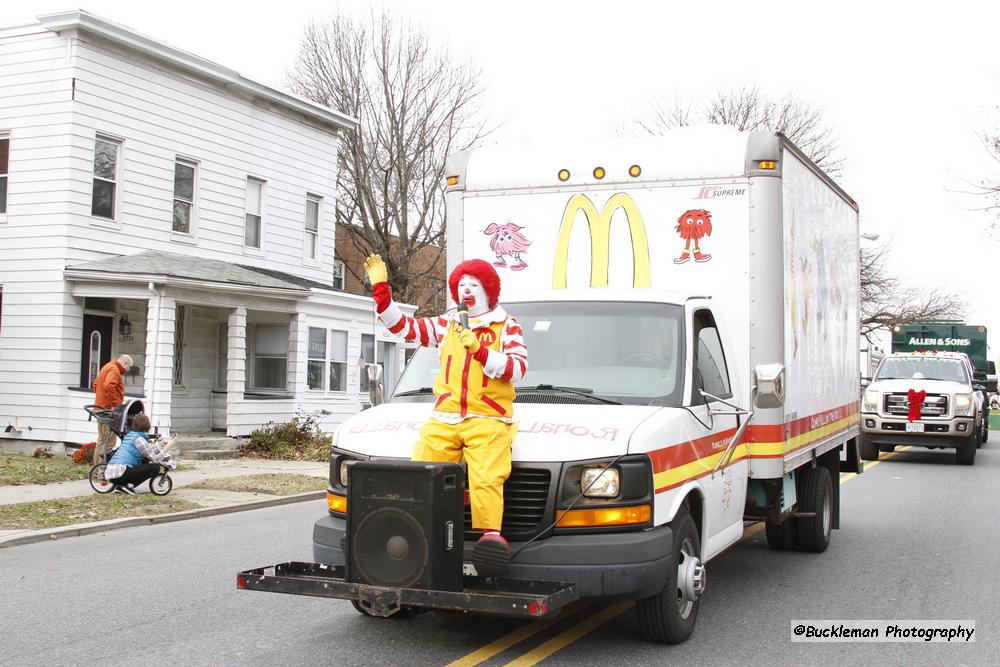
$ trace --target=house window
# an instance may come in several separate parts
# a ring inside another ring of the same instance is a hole
[[[175,162],[172,231],[185,234],[191,234],[194,209],[195,180],[197,164],[188,160],[177,158]]]
[[[336,258],[333,265],[333,288],[337,290],[345,290],[345,271],[346,269],[344,261]]]
[[[184,385],[184,347],[185,343],[184,336],[186,326],[186,307],[182,305],[177,305],[175,311],[175,323],[173,365],[173,385]]]
[[[216,387],[222,389],[228,388],[228,325],[225,323],[220,323],[218,329],[217,354],[217,368]]]
[[[121,147],[122,142],[97,135],[95,143],[95,150],[93,171],[92,208],[92,216],[114,220],[116,216],[115,208]]]
[[[330,337],[329,387],[329,391],[346,392],[347,359],[347,348],[348,336],[346,331],[330,330]]]
[[[9,171],[9,150],[10,140],[9,136],[0,135],[0,215],[6,214],[7,208],[8,177]]]
[[[305,258],[314,260],[318,258],[319,244],[319,213],[321,198],[312,194],[306,196],[305,221],[304,246],[304,254]]]
[[[254,337],[254,357],[252,385],[254,389],[281,390],[286,390],[287,380],[288,325],[273,325],[259,324],[255,326]]]
[[[253,178],[247,178],[246,195],[245,247],[261,248],[262,219],[262,203],[264,182]]]
[[[310,327],[308,331],[308,346],[307,379],[308,389],[322,391],[324,387],[324,374],[326,362],[327,342],[326,329]]]

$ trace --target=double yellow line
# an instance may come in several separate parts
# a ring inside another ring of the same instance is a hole
[[[634,605],[632,601],[611,604],[521,656],[507,663],[507,667],[528,667],[533,666],[625,612]],[[546,630],[590,608],[594,604],[589,600],[579,600],[565,608],[563,612],[553,619],[530,623],[448,664],[447,667],[473,667],[486,661]],[[911,447],[906,446],[882,455],[879,460],[866,463],[866,470]],[[758,523],[745,531],[739,542],[744,541],[763,529],[764,523]],[[841,485],[857,476],[857,473],[842,473],[840,477]]]

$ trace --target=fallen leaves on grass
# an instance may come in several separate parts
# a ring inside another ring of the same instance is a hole
[[[119,518],[161,514],[199,508],[197,504],[181,500],[144,494],[129,496],[118,494],[93,495],[0,506],[0,529],[30,529],[47,528]]]
[[[257,493],[273,495],[290,495],[310,491],[322,490],[327,488],[327,481],[325,477],[320,477],[288,473],[275,473],[273,474],[259,474],[206,480],[189,486],[188,488],[219,490],[249,493]]]
[[[87,478],[90,467],[77,465],[67,456],[56,456],[52,458],[34,458],[31,454],[23,453],[2,452],[0,456],[0,486],[9,485],[42,484],[63,481],[83,479]]]

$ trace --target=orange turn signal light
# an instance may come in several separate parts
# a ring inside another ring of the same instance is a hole
[[[347,514],[347,497],[334,494],[328,491],[327,494],[327,499],[328,509],[333,512],[344,514]]]
[[[643,524],[649,522],[651,515],[651,505],[641,505],[640,506],[596,508],[590,509],[576,509],[565,512],[557,510],[557,528],[565,528],[609,526],[617,526]]]
[[[775,170],[777,165],[776,161],[763,160],[758,162],[758,166],[760,169],[767,170]]]

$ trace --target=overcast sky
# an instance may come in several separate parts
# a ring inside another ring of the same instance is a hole
[[[991,330],[991,357],[1000,357],[1000,291],[987,288],[997,280],[996,261],[1000,236],[989,228],[997,214],[973,210],[987,202],[961,193],[970,181],[1000,177],[1000,165],[988,158],[978,137],[985,129],[1000,129],[1000,66],[994,30],[1000,23],[1000,2],[898,3],[715,2],[709,3],[508,1],[500,3],[440,1],[396,2],[284,0],[278,3],[106,0],[87,0],[86,10],[233,69],[261,82],[283,89],[284,73],[294,60],[304,24],[338,9],[362,13],[383,7],[426,27],[434,39],[448,44],[458,59],[472,59],[482,68],[488,118],[502,126],[495,139],[520,142],[538,136],[609,137],[618,126],[647,111],[652,100],[680,94],[696,99],[717,89],[753,83],[777,97],[791,92],[825,112],[825,120],[836,132],[846,167],[839,181],[861,206],[862,230],[892,244],[893,270],[917,285],[958,291],[969,303],[968,322],[986,324]],[[73,8],[64,1],[8,0],[0,8],[0,25],[26,23],[40,14]]]

